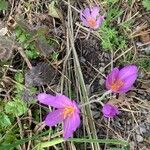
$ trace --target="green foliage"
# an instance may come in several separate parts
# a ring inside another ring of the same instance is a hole
[[[111,6],[109,10],[108,8],[107,17],[106,15],[106,20],[105,21],[108,27],[111,27],[111,24],[109,24],[121,15],[123,14],[123,10],[119,8],[111,8]]]
[[[21,72],[17,72],[19,73],[16,73],[14,79],[15,77],[16,82],[15,86],[14,95],[12,98],[12,100],[4,103],[3,101],[0,101],[0,131],[5,131],[5,128],[11,125],[12,123],[13,125],[14,117],[22,115],[27,111],[27,105],[22,99],[22,94],[24,90],[24,86],[20,83],[23,83],[24,77],[23,79],[23,74]]]
[[[58,60],[59,53],[57,52],[53,52],[51,56],[52,60],[56,61],[57,60]]]
[[[24,86],[20,83],[23,83],[24,79],[23,74],[20,72],[19,72],[15,74],[15,79],[16,81],[14,94],[15,94],[13,98],[13,101],[10,101],[5,104],[5,112],[8,114],[10,114],[14,116],[19,116],[23,114],[27,111],[27,107],[26,103],[22,100],[22,96],[24,91]]]
[[[126,48],[126,38],[122,35],[114,28],[106,27],[108,26],[104,23],[100,30],[100,33],[102,41],[102,45],[105,50],[113,50],[113,49],[115,50],[119,48],[119,49],[123,49]]]
[[[139,67],[144,68],[144,69],[149,71],[150,69],[150,60],[149,62],[150,58],[148,57],[145,58],[145,57],[141,58],[138,58],[138,61],[136,63]]]
[[[143,7],[148,10],[150,10],[150,0],[143,0],[142,3]]]
[[[15,75],[15,80],[20,83],[23,83],[24,80],[23,75],[21,72],[17,72]]]
[[[35,49],[30,49],[32,50],[26,50],[25,52],[28,57],[32,59],[36,59],[37,58],[39,54]]]
[[[23,114],[27,111],[27,107],[25,103],[22,101],[17,99],[13,99],[15,100],[13,101],[8,102],[5,106],[5,109],[6,113],[11,114],[14,116],[19,116]]]
[[[8,134],[7,135],[6,139],[5,137],[5,142],[2,142],[4,143],[0,146],[0,150],[13,150],[11,149],[16,150],[17,148],[16,147],[20,145],[25,143],[26,142],[34,140],[37,140],[41,138],[39,137],[43,137],[48,136],[50,131],[48,129],[47,131],[40,133],[42,134],[37,134],[31,137],[25,138],[26,139],[17,140],[16,137],[13,132],[11,132]]]
[[[117,8],[111,8],[111,6],[107,14],[106,19],[103,23],[99,31],[102,41],[102,45],[103,49],[108,50],[113,50],[113,49],[115,50],[119,48],[119,49],[123,49],[126,48],[126,39],[125,35],[123,35],[121,30],[117,24],[116,24],[115,19],[119,17],[123,12],[121,9]],[[115,25],[112,24],[114,24],[115,22]]]
[[[131,31],[132,23],[132,19],[131,21],[127,21],[120,24],[121,27],[127,31]]]
[[[30,95],[34,95],[37,91],[37,88],[30,86],[31,87],[26,87],[22,84],[24,80],[23,74],[20,72],[19,72],[15,74],[15,79],[16,81],[14,93],[14,98],[20,100],[20,101],[24,101],[23,98],[23,97],[25,93],[26,88],[28,88],[29,94]],[[35,103],[35,99],[31,98],[33,97],[31,96],[30,102],[32,102],[29,104],[34,103]]]
[[[8,2],[5,0],[0,0],[0,11],[3,10],[7,10],[8,6]]]
[[[19,72],[15,74],[15,79],[16,81],[14,93],[15,94],[14,97],[18,99],[22,100],[22,96],[24,91],[24,85],[22,85],[22,84],[24,80],[23,74],[20,72]]]
[[[7,116],[4,112],[0,112],[0,129],[3,128],[4,128],[11,125],[10,118],[9,120],[8,114]]]
[[[115,139],[94,139],[78,138],[71,138],[66,141],[72,141],[78,143],[86,142],[88,143],[93,142],[91,143],[98,142],[100,144],[105,144],[103,143],[108,144],[121,145],[124,147],[120,148],[112,148],[112,150],[130,150],[129,147],[130,147],[128,143],[125,141],[123,141]],[[60,138],[59,138],[46,142],[42,142],[38,144],[38,147],[39,149],[53,146],[60,143],[64,142],[64,139]],[[110,148],[109,150],[111,150]]]
[[[118,2],[120,0],[108,0],[106,1],[110,4],[114,4]]]
[[[8,134],[7,133],[7,137],[6,135],[4,139],[0,144],[0,150],[15,150],[17,149],[7,148],[9,149],[5,148],[7,149],[3,148],[4,145],[4,147],[9,144],[12,144],[17,140],[16,135],[14,130],[12,131]]]
[[[22,44],[22,46],[26,49],[25,52],[28,58],[31,59],[36,59],[39,55],[39,53],[36,48],[34,44],[35,43],[29,42],[33,40],[33,36],[32,35],[28,33],[19,26],[15,29],[15,32],[18,42]]]

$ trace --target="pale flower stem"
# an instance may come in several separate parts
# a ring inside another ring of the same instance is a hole
[[[86,39],[87,41],[90,35],[91,31],[89,29]]]
[[[111,93],[113,91],[109,90],[107,91],[99,98],[95,100],[90,101],[86,103],[79,105],[79,107],[84,107],[82,106],[88,105],[92,103],[97,102],[101,103],[103,106],[103,103],[101,102],[105,97],[107,95]]]

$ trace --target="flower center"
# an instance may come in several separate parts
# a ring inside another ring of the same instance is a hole
[[[64,119],[69,116],[70,116],[74,113],[74,109],[75,110],[73,106],[68,106],[64,108],[64,112],[63,113]]]
[[[92,28],[96,26],[96,20],[90,17],[90,18],[87,19],[87,21],[90,27],[92,27]]]
[[[120,90],[120,87],[121,89],[124,85],[124,82],[121,80],[117,80],[110,85],[110,86],[112,90],[116,92]]]

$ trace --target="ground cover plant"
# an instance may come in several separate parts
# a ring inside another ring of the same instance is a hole
[[[74,150],[150,150],[150,34],[149,30],[150,24],[150,2],[146,0],[137,1],[133,0],[126,1],[120,0],[49,0],[0,0],[0,150]]]

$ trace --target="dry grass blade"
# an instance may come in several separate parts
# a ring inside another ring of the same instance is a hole
[[[75,46],[74,48],[74,43],[75,39],[74,41],[73,30],[72,13],[70,3],[70,1],[68,0],[68,29],[67,27],[68,37],[67,37],[70,41],[71,46],[70,49],[71,49],[73,53],[75,72],[77,84],[78,85],[80,90],[78,91],[79,93],[80,99],[82,103],[88,102],[89,100],[86,88],[84,81],[83,76],[80,65],[76,51]],[[91,110],[89,105],[87,105],[83,110],[84,114],[87,114],[85,115],[89,117],[87,117],[83,116],[84,119],[82,120],[85,120],[86,130],[88,134],[89,137],[95,139],[97,139],[97,135],[94,122],[92,121],[93,119]],[[92,149],[96,150],[100,150],[100,147],[98,143],[91,143]]]

